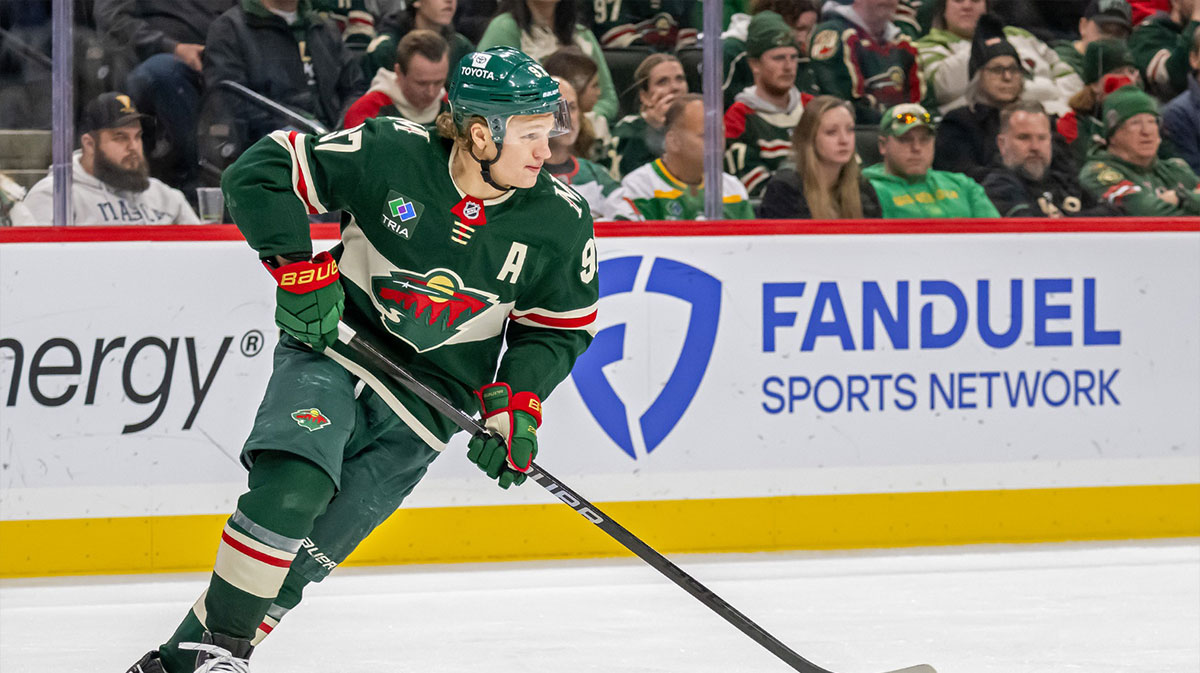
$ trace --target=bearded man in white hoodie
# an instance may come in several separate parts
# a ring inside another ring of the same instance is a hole
[[[420,124],[432,124],[441,110],[447,109],[445,85],[449,71],[449,43],[438,33],[430,30],[419,29],[408,32],[398,43],[393,69],[378,68],[367,93],[351,104],[346,113],[343,126],[349,128],[359,125],[366,119],[381,116],[398,116]]]
[[[199,224],[199,219],[181,192],[150,176],[142,144],[142,121],[145,116],[139,113],[127,95],[109,91],[88,102],[81,121],[80,150],[74,151],[71,196],[74,225],[120,225]],[[23,201],[14,205],[11,216],[15,226],[53,225],[53,177],[48,175],[33,186]]]

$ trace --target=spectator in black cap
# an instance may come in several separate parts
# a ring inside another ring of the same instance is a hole
[[[80,150],[74,151],[71,199],[74,223],[78,225],[198,224],[199,220],[181,192],[150,176],[142,145],[143,121],[146,116],[139,113],[128,95],[109,91],[86,104],[80,126]],[[15,205],[12,212],[13,225],[21,226],[53,224],[53,177],[47,176],[32,187],[23,202]]]
[[[968,66],[969,82],[965,94],[967,105],[950,111],[944,117],[938,130],[934,167],[940,170],[964,173],[978,180],[982,178],[980,172],[992,163],[996,153],[995,139],[999,130],[1001,110],[1018,101],[1023,93],[1026,72],[1015,49],[1005,37],[1002,24],[991,15],[986,15],[979,20],[974,36]]]
[[[1085,56],[1088,46],[1094,42],[1102,39],[1126,41],[1132,29],[1132,10],[1126,0],[1091,0],[1079,21],[1078,28],[1080,39],[1058,41],[1052,46],[1063,62],[1068,63],[1088,83],[1088,77],[1085,71]]]

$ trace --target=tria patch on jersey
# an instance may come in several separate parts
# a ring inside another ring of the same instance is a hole
[[[316,408],[302,409],[292,412],[291,418],[296,421],[299,426],[311,432],[321,429],[331,424],[331,421]]]
[[[461,331],[467,323],[497,303],[498,296],[481,290],[464,287],[460,278],[453,270],[438,268],[423,274],[404,270],[393,271],[388,275],[371,277],[371,292],[388,330],[421,352],[436,348]]]
[[[382,224],[390,231],[409,241],[423,212],[424,206],[419,202],[408,198],[394,190],[389,190],[385,201],[384,210],[382,214]]]

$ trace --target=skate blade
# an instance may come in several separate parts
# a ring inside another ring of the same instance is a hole
[[[925,664],[918,665],[909,667],[885,672],[886,673],[937,673],[932,666]]]

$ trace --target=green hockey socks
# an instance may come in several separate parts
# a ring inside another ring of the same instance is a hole
[[[334,483],[323,470],[308,460],[284,452],[268,451],[258,455],[249,477],[249,491],[239,499],[237,511],[229,518],[222,533],[209,586],[200,597],[170,640],[159,649],[169,673],[186,673],[194,669],[195,652],[178,650],[180,642],[199,642],[204,630],[258,642],[275,626],[284,611],[273,605],[303,540],[311,531],[315,519],[323,512],[334,493]]]

